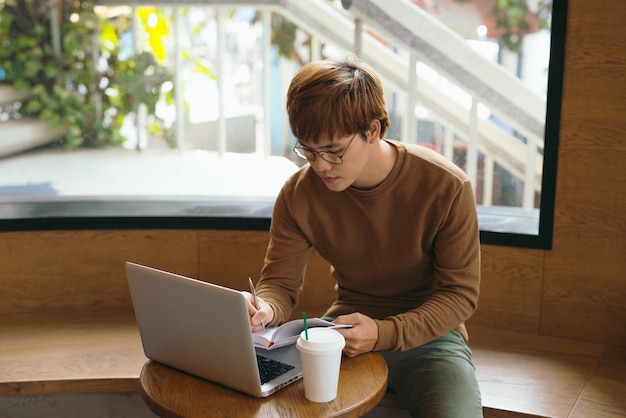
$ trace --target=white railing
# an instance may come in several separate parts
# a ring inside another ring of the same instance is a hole
[[[541,190],[542,165],[542,155],[538,150],[543,148],[546,100],[530,91],[521,81],[496,64],[487,60],[472,50],[467,41],[409,1],[352,0],[349,10],[381,34],[393,40],[394,46],[402,46],[410,56],[408,64],[400,67],[394,65],[390,70],[401,68],[406,73],[407,109],[414,109],[418,100],[436,115],[439,123],[445,127],[446,141],[443,148],[447,157],[451,159],[453,133],[467,143],[467,173],[476,185],[479,181],[477,172],[478,152],[484,153],[486,159],[482,201],[483,205],[490,205],[493,187],[492,166],[497,163],[519,178],[524,179],[523,208],[534,208],[535,190]],[[458,105],[432,86],[427,78],[421,78],[417,88],[417,98],[414,92],[415,63],[418,59],[460,85],[470,98],[470,108]],[[491,111],[526,138],[526,145],[510,134],[496,128],[493,123],[478,118],[479,103],[486,105]],[[410,132],[417,133],[415,128],[404,134],[410,139]]]
[[[467,171],[474,184],[482,183],[481,203],[489,207],[493,190],[493,168],[496,163],[524,181],[523,207],[528,209],[534,207],[535,192],[541,188],[543,135],[545,112],[545,99],[533,93],[516,78],[494,63],[490,62],[472,50],[465,40],[407,0],[353,0],[347,12],[336,9],[322,0],[269,0],[193,1],[157,0],[141,1],[99,0],[101,5],[149,5],[178,7],[197,6],[210,6],[217,9],[218,27],[223,20],[222,10],[251,6],[263,12],[263,68],[269,68],[269,15],[271,10],[284,16],[310,35],[313,43],[323,42],[333,44],[342,49],[356,52],[374,66],[391,89],[404,96],[406,109],[402,129],[402,140],[414,143],[417,139],[416,104],[427,108],[444,134],[443,154],[451,159],[454,148],[454,138],[460,138],[466,145]],[[256,151],[269,156],[271,110],[268,100],[271,89],[268,71],[264,71],[263,135]],[[482,105],[526,139],[525,143],[488,120],[478,117]],[[226,148],[226,118],[223,106],[223,87],[218,84],[221,99],[219,103],[219,151],[224,152]],[[383,36],[393,45],[393,49],[363,31],[364,24]],[[222,41],[222,31],[218,30],[218,46],[217,73],[221,71]],[[485,157],[484,175],[479,179],[477,166],[479,152]],[[441,88],[441,84],[463,87],[454,87],[456,95],[448,95]],[[184,112],[180,94],[177,98],[177,112]],[[183,142],[184,132],[181,127],[177,133],[179,145]]]

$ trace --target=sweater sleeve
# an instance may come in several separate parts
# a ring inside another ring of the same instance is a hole
[[[468,339],[464,323],[476,309],[480,283],[480,255],[479,230],[474,197],[470,181],[465,181],[450,202],[433,244],[435,284],[435,288],[432,294],[424,303],[412,310],[377,321],[379,337],[374,350],[405,350],[422,345],[454,329],[459,330]]]
[[[300,230],[292,216],[292,209],[286,196],[288,192],[288,185],[280,191],[275,204],[270,229],[270,240],[267,250],[260,280],[257,287],[257,294],[271,306],[274,312],[274,318],[268,325],[273,326],[278,325],[288,320],[298,300],[298,296],[303,287],[305,270],[310,254],[311,246]]]

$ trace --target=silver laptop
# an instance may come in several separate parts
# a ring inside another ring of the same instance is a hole
[[[140,332],[144,353],[150,359],[197,376],[257,397],[265,397],[302,377],[298,351],[294,345],[270,351],[254,348],[245,297],[238,291],[133,263],[127,262],[125,267],[134,309]],[[266,366],[270,366],[271,372],[262,371]],[[242,285],[247,284],[242,278]]]

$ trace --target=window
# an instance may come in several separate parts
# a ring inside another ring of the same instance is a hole
[[[136,99],[123,111],[107,112],[107,105],[124,92],[111,78],[101,77],[97,82],[103,85],[102,118],[118,122],[125,140],[100,149],[92,142],[67,151],[68,139],[58,141],[60,134],[27,117],[16,116],[27,101],[6,83],[0,84],[0,127],[7,137],[18,138],[25,129],[31,137],[19,145],[7,145],[0,163],[0,229],[71,227],[82,228],[121,226],[267,228],[274,198],[284,180],[301,164],[289,152],[294,143],[285,118],[284,99],[289,80],[302,62],[325,57],[340,58],[355,50],[379,71],[387,89],[392,123],[388,137],[434,148],[465,169],[475,185],[482,242],[549,249],[551,241],[566,10],[566,2],[532,1],[533,8],[525,9],[526,0],[507,2],[525,12],[519,21],[499,26],[499,14],[508,11],[482,10],[474,2],[446,0],[427,2],[389,2],[377,10],[378,1],[324,1],[273,1],[262,7],[156,7],[148,0],[140,7],[125,6],[123,1],[106,0],[96,8],[103,25],[93,67],[104,75],[114,64],[119,75],[128,70],[123,62],[143,62],[142,72],[157,80],[150,97],[126,96]],[[149,52],[152,60],[144,62],[141,52]]]

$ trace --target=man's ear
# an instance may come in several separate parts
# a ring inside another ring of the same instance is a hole
[[[378,119],[374,119],[370,124],[366,134],[368,142],[373,143],[374,143],[380,139],[381,125],[379,120]]]

